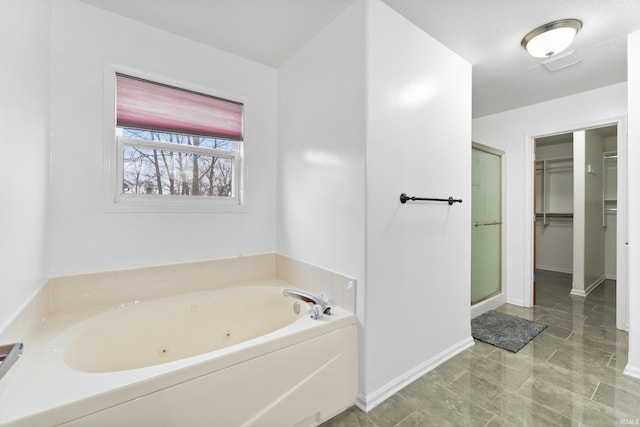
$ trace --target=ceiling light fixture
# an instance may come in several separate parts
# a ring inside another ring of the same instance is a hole
[[[561,52],[569,47],[578,32],[582,26],[582,21],[575,19],[564,19],[545,24],[531,31],[522,39],[521,44],[531,55],[538,58],[551,57]]]

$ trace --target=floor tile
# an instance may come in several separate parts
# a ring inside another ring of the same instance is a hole
[[[528,308],[505,304],[495,309],[501,312],[545,323],[550,326],[517,353],[511,353],[479,341],[473,346],[434,369],[409,385],[366,415],[354,407],[322,425],[332,427],[484,426],[609,426],[640,422],[640,380],[623,375],[628,353],[628,333],[615,329],[615,281],[605,281],[585,298],[570,295],[571,274],[540,271],[537,275],[537,306]]]
[[[573,420],[580,422],[587,425],[597,425],[601,426],[610,425],[615,425],[617,419],[613,410],[592,400],[561,388],[543,380],[536,378],[532,378],[517,392],[520,394],[534,401],[540,405]]]
[[[541,335],[546,334],[555,336],[559,338],[565,339],[569,337],[573,332],[571,329],[567,329],[560,326],[555,326],[557,325],[550,324],[546,329],[541,332]]]
[[[544,427],[565,426],[572,426],[571,419],[555,412],[517,393],[506,393],[498,397],[487,406],[487,410],[497,415],[508,423],[519,426],[540,426]]]
[[[494,416],[470,400],[449,390],[441,384],[432,383],[421,378],[408,387],[400,391],[401,394],[413,403],[421,410],[426,410],[432,415],[445,420],[453,425],[484,425]]]
[[[322,424],[323,427],[377,427],[372,421],[367,418],[366,414],[354,406],[350,408],[345,411]]]
[[[568,368],[569,369],[574,366],[578,367],[585,366],[590,366],[593,364],[598,364],[603,366],[607,366],[613,354],[597,348],[591,348],[587,346],[582,346],[579,348],[568,348],[566,347],[560,348],[547,360],[551,363]]]
[[[538,379],[545,381],[561,388],[567,391],[572,392],[587,398],[591,397],[599,383],[598,377],[579,374],[569,370],[544,362],[536,362],[533,369],[532,377]]]
[[[422,378],[433,383],[438,383],[444,385],[450,384],[467,371],[467,365],[466,360],[460,357],[455,357],[432,370]],[[468,352],[469,356],[473,355],[473,352]]]
[[[477,340],[474,340],[474,346],[472,346],[469,350],[473,353],[480,356],[486,356],[498,349],[494,346]]]
[[[640,396],[621,389],[616,388],[601,382],[593,396],[593,400],[614,409],[616,414],[620,415],[627,418],[636,418],[640,419]]]
[[[615,387],[619,389],[627,391],[635,394],[640,396],[640,380],[623,374],[621,371],[616,370],[615,375],[607,378],[602,378],[602,382]]]
[[[548,363],[567,370],[571,372],[576,376],[582,376],[589,375],[597,377],[600,381],[605,380],[613,381],[617,374],[615,369],[608,367],[604,364],[596,363],[589,360],[589,357],[585,357],[586,352],[567,353],[563,350],[559,350],[552,355],[548,360]]]
[[[488,358],[469,358],[465,365],[468,371],[484,379],[500,385],[506,390],[516,390],[530,377],[530,369],[515,369],[503,364]]]
[[[614,353],[611,358],[607,365],[608,366],[613,368],[620,372],[622,372],[625,368],[628,361],[628,354],[629,353],[625,352],[621,354],[619,352],[618,354]]]
[[[498,395],[503,392],[503,388],[496,384],[473,374],[467,372],[447,387],[450,390],[483,407],[486,405]]]
[[[379,427],[392,427],[408,416],[416,410],[416,406],[400,394],[395,394],[395,395],[386,400],[367,414],[367,417]]]
[[[521,371],[530,371],[536,361],[545,361],[556,351],[554,347],[548,346],[536,345],[532,342],[524,347],[516,353],[514,353],[504,350],[498,349],[486,357],[489,359],[498,362],[508,367]]]
[[[504,419],[500,417],[496,416],[494,416],[487,425],[487,427],[508,427],[515,426],[515,424],[511,423]]]
[[[415,427],[436,426],[449,427],[456,426],[456,424],[447,419],[441,417],[427,410],[419,410],[414,412],[395,426],[396,427]]]

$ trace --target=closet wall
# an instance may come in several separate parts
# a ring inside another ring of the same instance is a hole
[[[606,227],[605,230],[605,273],[607,279],[616,279],[616,241],[617,219],[617,136],[609,136],[605,138],[605,153],[603,157],[604,191],[604,215]]]
[[[605,151],[604,144],[604,136],[598,128],[584,131],[584,179],[584,202],[579,204],[584,207],[584,267],[583,286],[580,290],[580,284],[575,282],[575,275],[572,293],[582,295],[581,290],[587,293],[605,279],[605,235],[606,225],[603,221],[604,217],[603,208],[603,155]]]
[[[573,207],[573,133],[536,139],[536,268],[552,271],[571,273],[573,268],[573,223],[572,219]]]

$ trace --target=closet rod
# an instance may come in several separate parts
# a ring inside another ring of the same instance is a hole
[[[551,218],[573,218],[573,213],[536,213],[536,217],[541,217],[545,216]]]

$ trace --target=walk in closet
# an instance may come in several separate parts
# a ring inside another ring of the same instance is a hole
[[[617,126],[607,126],[536,139],[536,269],[573,274],[573,284],[571,294],[584,296],[606,279],[616,279],[616,223],[617,201]]]

